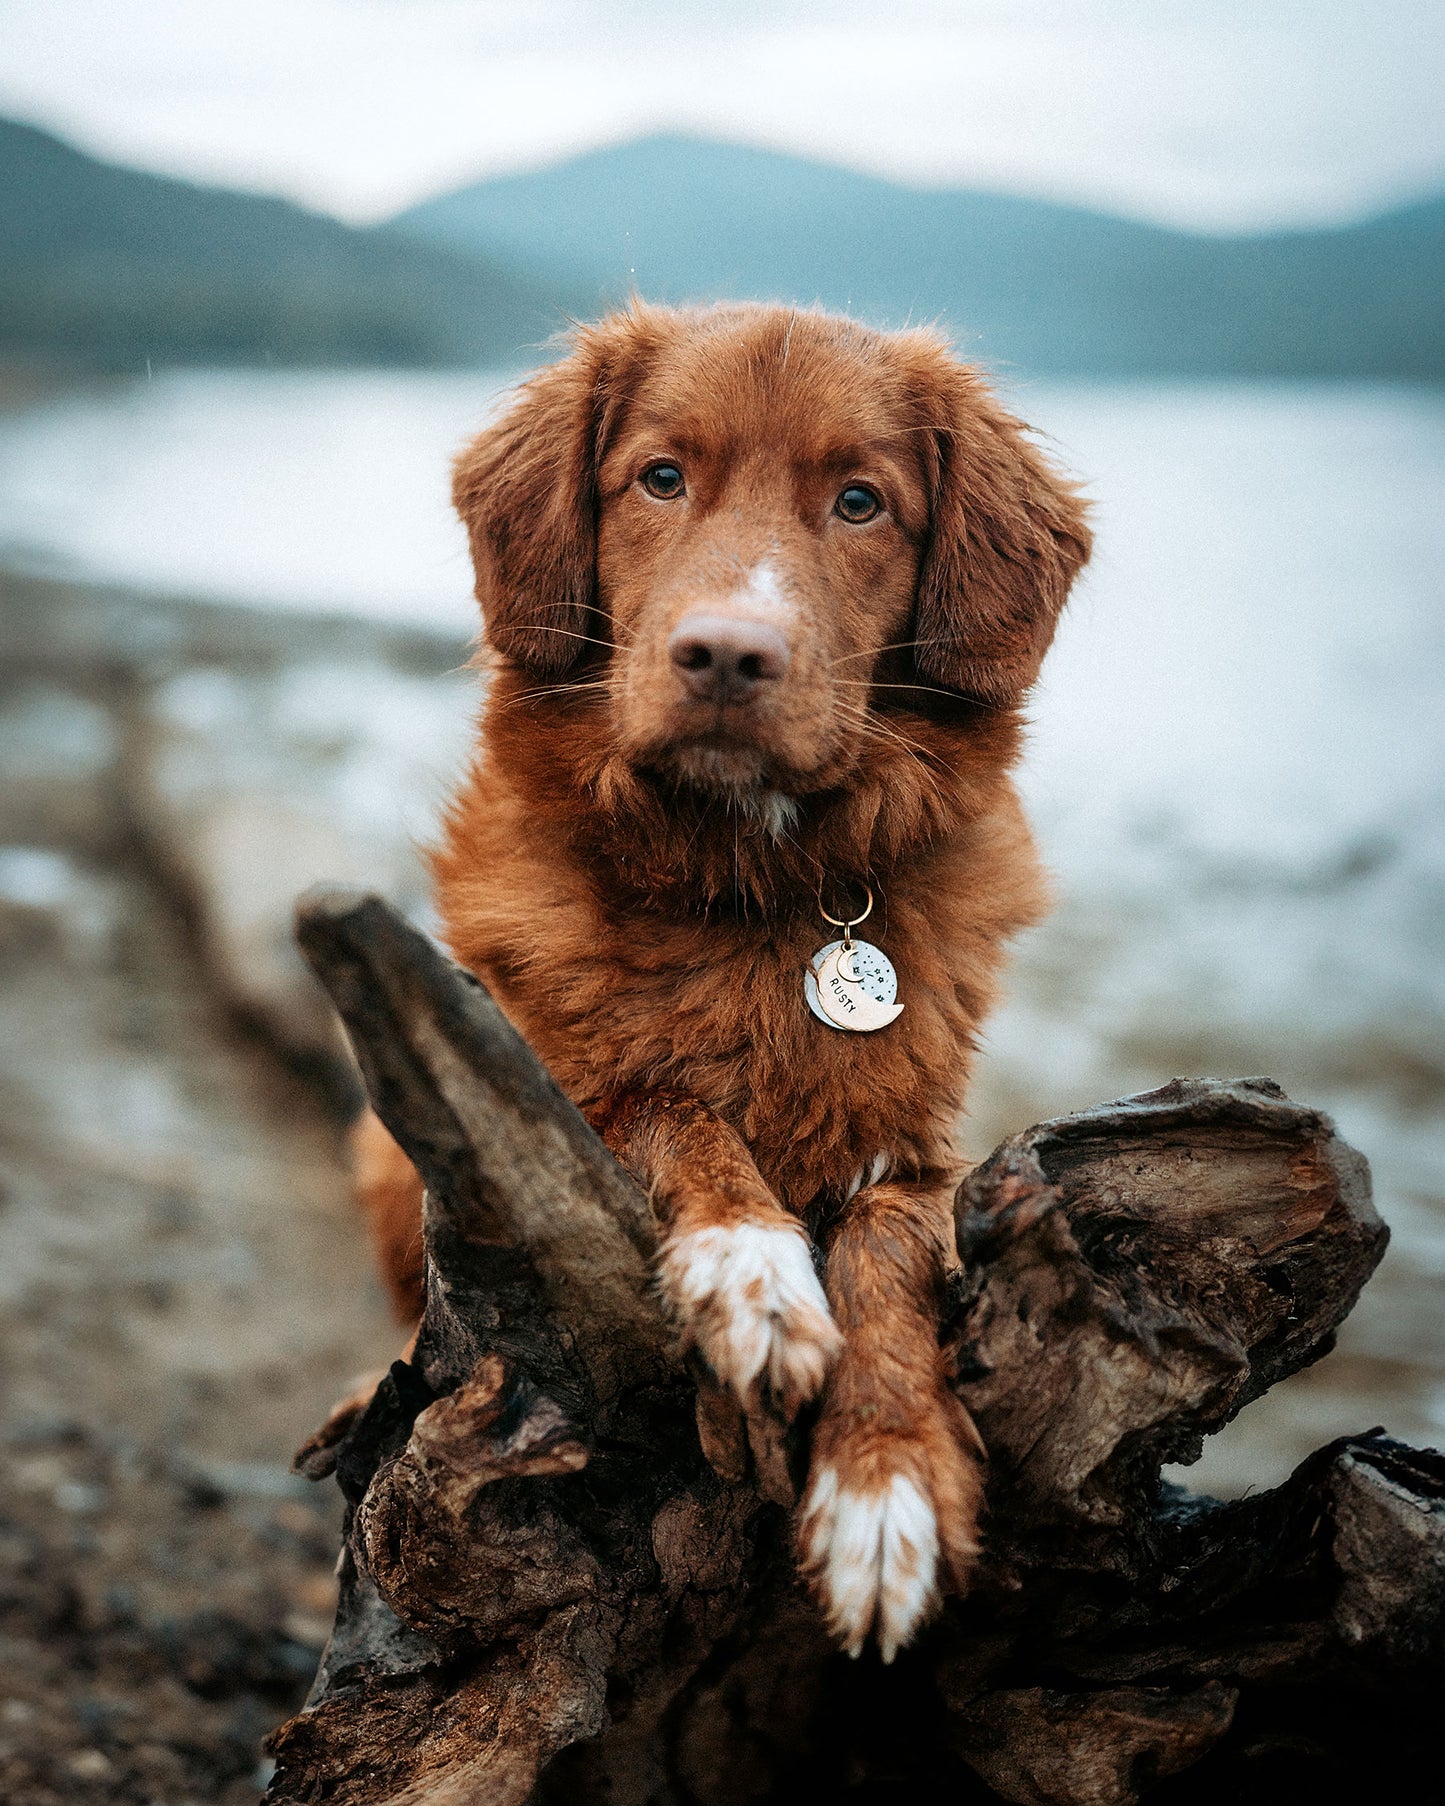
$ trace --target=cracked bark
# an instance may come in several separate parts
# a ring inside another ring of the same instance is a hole
[[[396,1363],[364,1410],[310,1440],[305,1471],[334,1473],[348,1504],[338,1620],[305,1710],[274,1734],[271,1802],[613,1802],[615,1806],[706,1806],[779,1800],[1008,1801],[1033,1806],[1340,1798],[1406,1781],[1428,1747],[1445,1659],[1445,1459],[1368,1433],[1321,1449],[1276,1490],[1230,1503],[1196,1498],[1158,1478],[1252,1399],[1325,1352],[1385,1246],[1364,1163],[1320,1113],[1294,1104],[1267,1080],[1187,1081],[1032,1129],[1006,1142],[959,1190],[960,1270],[943,1330],[959,1388],[992,1451],[984,1573],[890,1669],[834,1653],[793,1575],[786,1518],[733,1440],[727,1481],[702,1456],[694,1383],[677,1361],[648,1280],[653,1231],[645,1202],[479,986],[376,899],[335,894],[302,907],[300,944],[346,1021],[373,1103],[425,1177],[428,1306],[411,1360]]]

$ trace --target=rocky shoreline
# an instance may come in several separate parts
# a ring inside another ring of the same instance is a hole
[[[247,1802],[264,1776],[259,1740],[303,1695],[330,1622],[337,1512],[333,1497],[288,1475],[288,1452],[358,1371],[386,1363],[398,1342],[352,1218],[341,1132],[344,1079],[332,1028],[289,944],[290,900],[307,882],[340,876],[420,899],[410,835],[425,829],[397,801],[417,795],[428,749],[465,729],[471,685],[453,673],[466,649],[416,634],[99,593],[5,577],[0,597],[0,1130],[4,1191],[0,1214],[0,1445],[0,1794],[15,1806],[91,1800]],[[368,731],[352,730],[317,695],[329,681]],[[375,706],[379,691],[415,704],[402,721]]]

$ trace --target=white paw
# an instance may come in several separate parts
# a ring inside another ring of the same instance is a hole
[[[749,1223],[697,1230],[669,1240],[662,1253],[659,1278],[690,1340],[698,1346],[718,1380],[745,1403],[762,1377],[788,1416],[817,1394],[842,1344],[802,1233],[789,1227]]]
[[[914,1481],[897,1472],[878,1489],[854,1492],[840,1486],[837,1471],[829,1466],[815,1476],[803,1505],[800,1541],[805,1561],[823,1606],[829,1629],[853,1657],[858,1656],[871,1630],[876,1633],[883,1662],[888,1663],[911,1639],[935,1600],[939,1542],[934,1508]]]

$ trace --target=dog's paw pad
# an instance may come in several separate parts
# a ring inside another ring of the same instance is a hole
[[[659,1266],[663,1287],[687,1334],[717,1377],[740,1401],[749,1402],[760,1379],[788,1416],[817,1394],[841,1348],[841,1336],[832,1318],[803,1235],[791,1227],[746,1223],[700,1229],[668,1240]]]
[[[871,1632],[876,1634],[883,1662],[888,1663],[909,1642],[936,1602],[939,1549],[938,1525],[932,1503],[913,1479],[897,1471],[876,1486],[856,1491],[841,1484],[837,1470],[826,1466],[814,1476],[802,1508],[800,1539],[802,1555],[831,1632],[851,1656],[858,1656]]]

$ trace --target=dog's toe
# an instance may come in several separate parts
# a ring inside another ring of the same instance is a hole
[[[891,1662],[898,1650],[909,1642],[937,1600],[939,1539],[935,1508],[917,1482],[899,1471],[874,1486],[855,1490],[840,1482],[837,1469],[827,1466],[814,1475],[803,1506],[800,1537],[804,1558],[832,1633],[851,1655],[858,1656],[871,1631],[876,1634],[884,1663]]]
[[[696,1345],[717,1377],[740,1401],[751,1402],[761,1381],[788,1418],[819,1391],[842,1345],[802,1232],[788,1225],[745,1223],[695,1230],[668,1240],[660,1265],[661,1282],[690,1342]]]
[[[834,1379],[815,1435],[812,1470],[797,1524],[798,1558],[833,1635],[855,1657],[872,1634],[886,1663],[908,1644],[936,1608],[943,1590],[963,1591],[979,1554],[978,1528],[983,1502],[983,1449],[968,1413],[943,1389],[911,1399],[911,1418],[899,1423],[897,1402],[870,1396],[865,1371],[862,1388],[849,1387],[846,1363]]]

